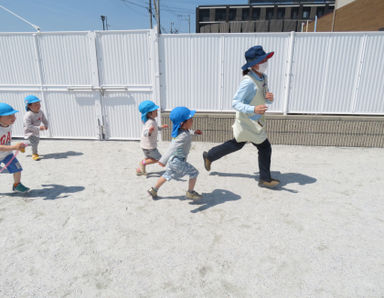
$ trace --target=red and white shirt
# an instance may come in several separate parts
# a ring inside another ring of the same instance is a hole
[[[4,127],[0,125],[0,145],[11,145],[12,133],[12,125],[10,125],[6,127]],[[9,151],[0,151],[0,161],[2,160],[12,152]]]

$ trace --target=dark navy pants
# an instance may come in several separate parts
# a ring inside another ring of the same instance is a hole
[[[260,179],[269,182],[271,181],[270,167],[271,161],[271,155],[272,151],[271,144],[267,138],[262,144],[256,144],[252,143],[258,150],[258,160],[260,176]],[[211,148],[208,152],[208,159],[212,162],[217,160],[224,156],[236,151],[240,150],[244,146],[246,142],[237,142],[235,138],[234,138],[220,145]]]

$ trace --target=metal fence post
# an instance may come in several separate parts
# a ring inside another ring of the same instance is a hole
[[[360,41],[359,62],[359,63],[356,75],[354,82],[354,86],[352,96],[350,111],[353,114],[355,114],[358,100],[358,94],[360,86],[362,71],[364,63],[366,50],[367,38],[367,34],[364,34]]]
[[[284,101],[283,114],[286,116],[289,111],[288,110],[289,99],[290,95],[290,85],[292,73],[292,63],[294,50],[294,46],[295,32],[291,30],[290,38],[290,42],[288,56],[286,72],[285,77],[286,75],[285,88]]]
[[[164,99],[161,96],[162,93],[161,90],[162,87],[160,83],[160,62],[161,64],[160,57],[162,56],[159,52],[159,41],[161,37],[157,32],[157,27],[152,28],[154,29],[150,29],[149,35],[150,57],[150,62],[152,81],[152,89],[153,101],[159,103],[160,107],[158,111],[158,121],[161,126],[161,113],[162,109],[165,105]],[[159,135],[163,132],[159,131]]]
[[[41,60],[41,56],[39,44],[38,37],[41,33],[33,33],[36,61],[38,72],[40,82],[40,86],[41,98],[43,100],[45,108],[45,114],[48,120],[49,118],[50,120],[49,109],[49,105],[45,99],[44,84],[44,80],[42,70]],[[52,137],[51,129],[47,130],[49,137]]]
[[[93,90],[93,94],[95,97],[95,106],[97,121],[99,140],[103,140],[107,139],[105,126],[106,125],[105,120],[105,116],[103,111],[102,100],[102,93],[100,88],[99,66],[98,62],[97,41],[97,34],[93,31],[88,32],[89,44],[90,65],[91,79],[91,85],[94,87],[99,88],[97,93]]]

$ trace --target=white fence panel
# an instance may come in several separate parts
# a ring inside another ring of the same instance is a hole
[[[165,35],[160,37],[159,48],[161,78],[160,76],[162,108],[168,110],[178,106],[187,106],[193,109],[218,110],[218,104],[219,76],[216,72],[220,69],[221,61],[220,36],[194,35]]]
[[[89,39],[88,32],[72,32],[70,33],[46,33],[38,35],[38,40],[41,65],[42,75],[42,83],[45,85],[63,86],[80,85],[91,85],[91,63],[89,49]]]
[[[359,64],[359,54],[361,45],[360,36],[356,36],[349,34],[331,34],[296,34],[294,52],[292,64],[291,90],[289,100],[289,112],[294,113],[324,113],[328,114],[335,113],[350,113],[357,71]]]
[[[140,122],[140,116],[138,110],[138,106],[142,101],[152,99],[160,104],[160,99],[153,98],[154,92],[154,63],[157,63],[157,56],[153,56],[153,42],[150,30],[142,30],[126,32],[121,31],[113,32],[103,31],[97,33],[97,47],[99,74],[100,85],[102,89],[102,111],[105,128],[105,135],[107,139],[137,139],[140,137],[142,124]]]
[[[40,83],[40,81],[37,70],[37,66],[35,52],[35,46],[34,35],[30,34],[16,34],[10,33],[6,34],[2,33],[0,35],[0,86],[8,87],[11,85],[36,85]]]
[[[143,31],[134,31],[130,32],[108,31],[97,32],[97,43],[98,61],[100,80],[100,85],[117,85],[121,86],[142,85],[147,87],[151,87],[152,81],[151,77],[152,71],[150,56],[150,30]]]
[[[96,106],[95,102],[98,98],[98,92],[63,92],[45,91],[45,101],[49,107],[49,116],[48,120],[50,124],[48,131],[56,138],[66,138],[97,139],[99,131],[98,130],[96,114]]]
[[[284,82],[285,72],[281,67],[281,63],[285,64],[289,38],[290,34],[253,34],[198,34],[190,35],[161,35],[160,40],[161,95],[163,109],[170,110],[176,106],[184,105],[202,111],[233,111],[231,103],[242,76],[241,66],[245,63],[244,52],[250,47],[257,44],[262,44],[266,51],[274,51],[278,54],[272,59],[267,73],[270,73],[270,90],[274,92],[276,98],[283,99],[284,86],[278,82]],[[270,111],[282,112],[283,102],[277,100],[276,104],[272,105]]]
[[[380,33],[378,34],[373,34],[365,35],[366,40],[365,43],[365,49],[361,59],[361,73],[359,73],[359,83],[357,87],[356,103],[353,108],[352,112],[356,114],[384,114],[384,35]]]
[[[105,124],[105,132],[109,140],[120,139],[126,139],[128,140],[139,139],[141,133],[142,125],[140,114],[138,111],[138,106],[141,102],[150,98],[152,93],[150,92],[109,92],[103,95],[103,112]]]

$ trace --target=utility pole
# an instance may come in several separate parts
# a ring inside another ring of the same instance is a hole
[[[24,22],[28,24],[34,28],[37,32],[40,32],[40,27],[31,23],[25,19],[8,9],[1,5],[0,4],[0,8],[1,8],[6,11],[18,18]]]
[[[150,29],[154,28],[153,27],[152,18],[152,0],[149,0],[148,6],[150,21]]]
[[[157,29],[157,33],[160,34],[161,34],[161,30],[160,17],[160,3],[159,1],[161,0],[153,0],[156,14]]]
[[[107,18],[103,15],[100,16],[102,21],[103,31],[105,30],[105,18]]]
[[[332,19],[331,32],[334,32],[335,24],[336,15],[336,11],[338,7],[337,8],[338,4],[337,6],[337,0],[335,0],[334,9]]]

